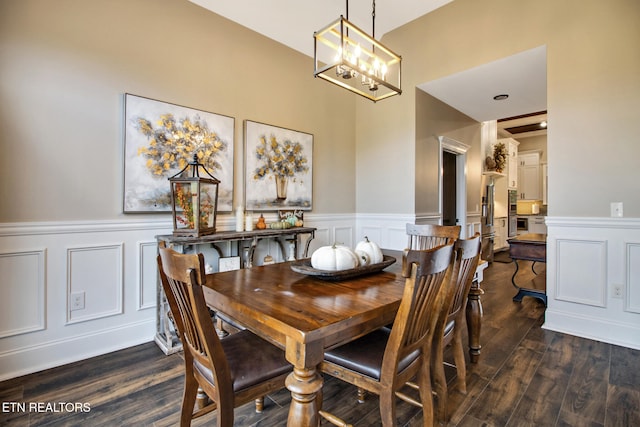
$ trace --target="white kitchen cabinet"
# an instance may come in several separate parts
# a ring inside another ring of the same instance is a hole
[[[540,153],[536,152],[530,153],[518,153],[518,198],[522,200],[534,200],[541,199],[542,195],[541,191],[540,168],[539,157],[540,159]]]
[[[547,228],[545,222],[545,216],[533,216],[529,218],[528,231],[530,233],[534,233],[547,234]]]
[[[499,217],[494,220],[494,231],[495,235],[494,240],[494,251],[505,249],[508,247],[507,239],[508,237],[508,217]]]
[[[511,138],[507,138],[502,140],[506,144],[508,152],[507,180],[507,186],[509,190],[517,190],[518,186],[518,148],[519,142]]]

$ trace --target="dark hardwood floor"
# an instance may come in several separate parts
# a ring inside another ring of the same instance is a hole
[[[450,426],[640,426],[640,351],[543,330],[544,308],[540,302],[528,297],[521,303],[513,303],[511,297],[516,293],[510,282],[513,264],[494,262],[485,272],[483,306],[482,352],[478,364],[467,364],[467,394],[463,395],[454,388],[449,389]],[[142,345],[0,383],[0,426],[174,426],[178,424],[183,380],[181,355],[165,356],[152,342]],[[327,377],[324,388],[324,408],[359,427],[380,426],[377,397],[369,395],[365,404],[356,404],[354,387]],[[267,397],[263,414],[255,414],[252,403],[235,410],[236,426],[285,426],[290,395],[286,389]],[[417,426],[423,423],[418,409],[398,400],[398,422],[400,426]],[[214,425],[215,412],[193,422],[193,426]],[[526,261],[521,269],[521,280],[527,281],[534,277]],[[544,277],[544,266],[537,265],[536,270]],[[455,375],[454,370],[446,370],[449,381]],[[25,402],[25,412],[15,405]],[[75,403],[80,405],[76,412],[70,412]],[[543,286],[538,275],[537,286]]]

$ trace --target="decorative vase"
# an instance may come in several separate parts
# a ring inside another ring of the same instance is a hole
[[[287,195],[288,177],[276,176],[275,181],[276,181],[276,185],[277,199],[279,200],[283,200],[287,198]]]

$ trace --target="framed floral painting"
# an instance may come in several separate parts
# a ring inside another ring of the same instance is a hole
[[[307,133],[247,120],[244,121],[245,149],[245,210],[267,211],[271,210],[294,209],[312,210],[312,181],[313,135]]]
[[[125,213],[163,212],[171,212],[170,187],[168,178],[179,172],[197,155],[199,163],[203,164],[212,175],[221,181],[218,191],[218,211],[231,211],[233,202],[233,176],[234,118],[125,93],[124,187],[123,208]]]

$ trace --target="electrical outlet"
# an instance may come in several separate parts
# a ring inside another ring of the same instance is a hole
[[[623,217],[623,203],[621,202],[611,202],[610,206],[611,212],[611,217]]]
[[[76,292],[71,294],[70,297],[70,311],[81,310],[85,308],[85,292],[83,291],[81,292]]]
[[[612,288],[612,297],[615,298],[622,299],[623,297],[623,286],[619,284],[614,284]]]

